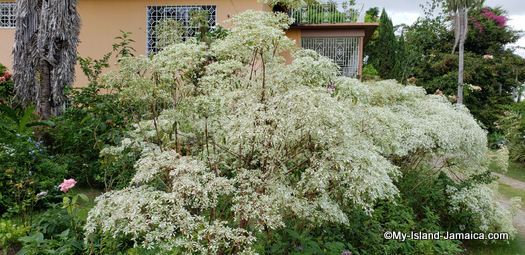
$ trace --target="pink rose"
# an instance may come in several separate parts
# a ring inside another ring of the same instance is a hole
[[[60,189],[61,192],[62,190],[65,194],[70,188],[74,187],[77,182],[73,179],[67,179],[69,180],[64,179],[63,183],[59,185]]]

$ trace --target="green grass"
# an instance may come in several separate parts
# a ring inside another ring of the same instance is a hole
[[[501,183],[499,183],[499,187],[498,189],[499,193],[508,198],[512,198],[513,197],[518,196],[522,197],[522,201],[525,201],[525,191],[520,189],[513,188],[512,186]]]
[[[509,166],[507,173],[504,174],[507,175],[507,176],[520,181],[525,182],[525,164],[523,163],[515,162],[511,162],[510,161]]]
[[[516,162],[510,161],[509,164],[507,172],[503,172],[500,168],[498,168],[494,158],[492,158],[491,162],[489,165],[489,169],[490,171],[500,173],[512,178],[518,180],[525,182],[525,163]]]
[[[522,237],[516,236],[513,240],[509,240],[508,245],[506,242],[500,241],[500,242],[484,244],[483,242],[479,241],[474,241],[467,243],[467,250],[465,254],[469,254],[476,255],[480,254],[485,255],[516,255],[518,254],[525,255],[525,241]]]

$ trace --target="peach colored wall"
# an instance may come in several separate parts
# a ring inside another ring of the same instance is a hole
[[[220,24],[228,19],[228,15],[233,15],[249,9],[256,10],[269,10],[268,6],[259,3],[255,0],[244,1],[238,0],[179,0],[175,1],[171,0],[150,0],[146,1],[142,0],[80,0],[79,7],[79,13],[81,14],[83,25],[80,35],[80,39],[81,43],[78,48],[78,55],[84,57],[89,56],[96,59],[100,58],[106,53],[112,50],[112,45],[117,42],[114,38],[121,35],[120,30],[131,32],[130,38],[136,41],[131,45],[137,50],[137,54],[146,54],[147,42],[147,6],[164,5],[217,5],[217,22]],[[87,84],[87,80],[77,67],[77,77],[76,86],[83,86]],[[110,63],[114,63],[116,59],[112,59]]]
[[[292,40],[295,40],[296,46],[299,47],[301,46],[301,30],[297,28],[293,28],[293,27],[286,31],[286,36]],[[286,64],[290,64],[292,61],[293,60],[291,55],[290,52],[285,52],[281,54],[285,59],[286,60]]]
[[[249,9],[269,11],[270,9],[268,5],[258,3],[257,0],[152,0],[79,0],[78,9],[82,19],[82,26],[80,34],[80,44],[78,48],[78,55],[82,57],[91,57],[95,59],[99,59],[106,53],[112,51],[112,45],[117,42],[114,38],[121,35],[120,30],[132,32],[131,39],[136,41],[131,45],[137,50],[137,54],[146,54],[147,12],[147,6],[162,5],[217,5],[217,21],[219,24],[228,19],[228,15],[233,15]],[[0,63],[5,64],[11,71],[12,63],[12,58],[11,53],[14,42],[14,29],[0,29]],[[77,65],[75,86],[85,86],[88,82]],[[116,59],[112,59],[109,63],[113,64]]]
[[[0,28],[0,63],[7,67],[12,73],[12,47],[14,43],[14,37],[15,29],[13,28]],[[0,1],[5,2],[13,2],[15,1],[5,0],[0,0]]]
[[[356,36],[361,37],[365,36],[365,30],[363,29],[343,29],[339,28],[337,29],[322,29],[308,30],[304,30],[301,32],[301,36],[304,37],[325,37],[344,36]]]
[[[7,67],[12,73],[12,47],[14,43],[14,33],[15,29],[5,28],[0,28],[0,63]]]

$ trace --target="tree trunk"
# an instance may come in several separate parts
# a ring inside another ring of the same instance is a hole
[[[467,31],[467,7],[463,4],[459,7],[456,19],[457,18],[460,21],[455,23],[458,24],[459,22],[459,27],[456,27],[456,29],[459,29],[459,62],[458,83],[457,104],[463,104],[463,88],[464,80],[463,82],[464,74],[464,44],[466,39]]]
[[[459,64],[458,83],[457,103],[459,104],[463,104],[463,88],[464,80],[463,82],[464,74],[464,40],[460,40],[459,45]]]
[[[51,116],[51,76],[50,74],[51,70],[51,66],[46,60],[41,60],[40,65],[40,82],[39,95],[37,98],[37,111],[41,117],[45,120],[49,119]]]

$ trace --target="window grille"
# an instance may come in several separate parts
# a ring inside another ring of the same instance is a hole
[[[15,10],[14,12],[15,6],[15,2],[0,2],[0,28],[15,28]]]
[[[303,37],[301,40],[301,48],[310,49],[315,51],[319,54],[333,60],[340,68],[340,74],[344,76],[355,77],[358,75],[359,65],[359,47],[360,37]]]
[[[154,34],[155,26],[161,21],[169,18],[173,19],[179,23],[183,30],[183,40],[195,36],[198,29],[198,27],[190,25],[191,13],[194,10],[203,10],[208,12],[208,23],[210,27],[216,26],[216,19],[217,9],[216,5],[182,5],[180,6],[147,6],[147,49],[148,53],[155,53],[160,50],[156,45],[157,39]]]

